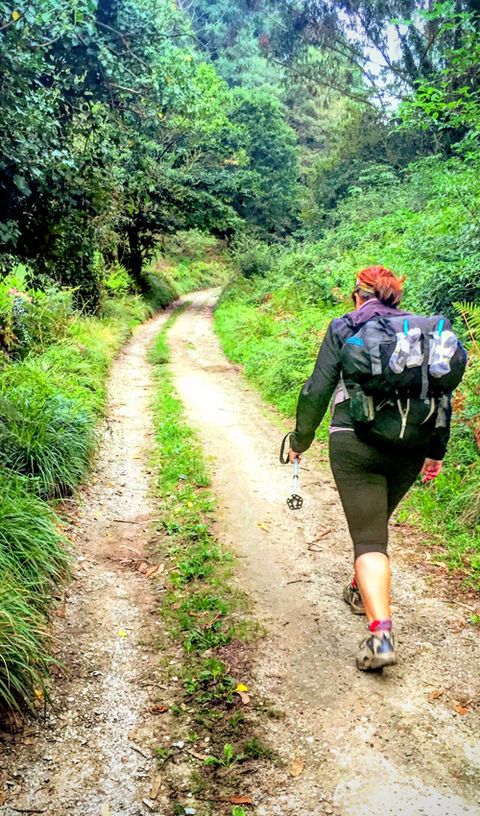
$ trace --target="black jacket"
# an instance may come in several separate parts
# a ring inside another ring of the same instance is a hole
[[[356,333],[360,327],[373,318],[390,314],[400,316],[409,314],[398,309],[386,306],[376,299],[368,301],[359,309],[331,321],[321,345],[313,373],[303,386],[298,400],[295,431],[291,434],[291,445],[293,450],[300,453],[308,449],[312,443],[317,429],[327,410],[331,399],[340,379],[340,350],[346,339]],[[447,427],[436,429],[430,437],[426,456],[436,460],[443,460],[449,437],[451,409],[449,405]],[[348,403],[342,403],[334,409],[332,425],[343,428],[353,428],[353,423],[349,416]]]

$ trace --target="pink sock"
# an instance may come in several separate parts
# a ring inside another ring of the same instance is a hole
[[[368,627],[370,632],[390,632],[392,629],[392,619],[387,619],[385,620],[375,620],[370,623]]]

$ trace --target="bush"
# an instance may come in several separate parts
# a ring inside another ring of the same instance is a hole
[[[66,289],[60,289],[50,285],[44,290],[29,288],[27,284],[28,276],[28,269],[20,265],[0,283],[0,346],[7,355],[17,358],[22,358],[32,351],[39,353],[52,343],[66,336],[73,315],[73,291]]]
[[[0,376],[0,392],[4,397],[3,413],[0,407],[0,452],[2,463],[6,468],[35,480],[40,494],[46,497],[69,495],[87,470],[94,447],[94,419],[76,400],[66,396],[52,384],[46,372],[32,359],[6,369]]]
[[[178,293],[173,284],[164,274],[156,271],[148,273],[148,286],[147,301],[153,310],[165,309],[171,303],[178,298]]]
[[[104,277],[104,288],[107,296],[114,298],[136,293],[136,286],[125,267],[119,263],[115,263]]]
[[[174,235],[165,237],[162,251],[162,255],[169,261],[174,263],[185,259],[194,261],[203,259],[218,248],[219,242],[215,237],[198,229],[189,229],[191,230],[178,231]]]
[[[232,246],[232,258],[236,266],[242,275],[247,278],[266,275],[274,266],[276,256],[277,252],[274,246],[246,235],[242,235]]]

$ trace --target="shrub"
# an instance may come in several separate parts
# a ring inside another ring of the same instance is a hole
[[[50,344],[66,336],[73,312],[73,291],[66,289],[60,289],[50,285],[44,290],[29,288],[27,284],[28,274],[26,267],[19,266],[0,283],[0,345],[7,354],[16,358],[25,356],[31,351],[41,352]]]
[[[79,482],[87,469],[94,447],[94,422],[92,416],[80,406],[77,401],[58,392],[41,366],[31,360],[5,369],[0,378],[0,391],[3,395],[8,408],[0,414],[0,453],[3,465],[14,472],[34,479],[41,494],[45,496],[69,495]]]
[[[170,280],[162,273],[156,271],[148,273],[148,280],[149,290],[147,294],[147,301],[154,310],[164,309],[178,297],[178,293]]]
[[[232,247],[232,259],[242,275],[247,278],[266,275],[273,268],[276,254],[276,250],[273,246],[249,236],[243,235],[236,240]]]
[[[119,297],[136,293],[136,288],[135,283],[124,266],[119,263],[115,263],[108,271],[108,272],[104,277],[104,287],[107,297]]]

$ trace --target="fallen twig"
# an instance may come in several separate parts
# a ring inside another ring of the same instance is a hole
[[[297,580],[292,580],[287,582],[286,585],[289,585],[299,583],[313,583],[313,580],[311,579],[295,579]]]
[[[146,752],[140,747],[133,743],[130,743],[130,747],[135,751],[145,758],[150,760],[153,759],[152,755]]]
[[[323,531],[314,539],[308,544],[309,547],[325,537],[326,536],[332,532],[332,528],[327,528],[327,529]]]
[[[476,608],[463,603],[464,602],[457,601],[453,599],[449,599],[446,603],[451,603],[464,608],[473,613],[476,613]]]

